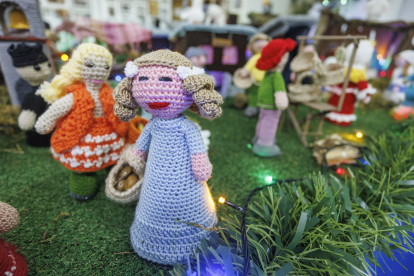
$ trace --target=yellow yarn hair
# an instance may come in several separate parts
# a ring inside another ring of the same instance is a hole
[[[47,103],[51,104],[60,98],[66,95],[66,87],[74,83],[82,81],[81,73],[82,61],[86,59],[90,55],[100,56],[108,59],[110,66],[112,63],[112,54],[105,48],[99,45],[91,43],[83,43],[78,46],[74,51],[70,60],[60,69],[60,74],[55,76],[50,83],[46,81],[43,83],[37,91],[36,94],[42,96]]]
[[[361,81],[365,81],[367,80],[366,75],[366,70],[365,68],[361,70],[361,69],[352,68],[350,75],[350,77],[349,81],[353,83],[358,83]],[[347,68],[345,71],[345,77],[347,73]]]

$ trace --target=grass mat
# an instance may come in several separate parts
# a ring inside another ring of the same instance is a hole
[[[29,147],[24,140],[24,133],[12,137],[1,135],[0,140],[0,201],[11,204],[19,211],[21,218],[20,225],[13,231],[0,235],[1,238],[16,245],[27,260],[30,275],[167,275],[171,267],[157,265],[139,258],[134,252],[130,244],[129,229],[133,221],[136,204],[123,206],[112,202],[107,199],[104,192],[104,181],[107,171],[99,172],[101,186],[99,192],[92,200],[85,202],[76,201],[69,196],[69,171],[53,159],[49,150]],[[284,154],[276,158],[260,158],[254,155],[247,146],[254,134],[257,118],[245,118],[241,110],[234,109],[229,100],[225,103],[223,116],[213,121],[202,119],[191,113],[185,113],[211,132],[209,157],[215,169],[209,183],[215,201],[222,195],[230,201],[242,205],[250,190],[265,184],[265,176],[271,176],[275,179],[297,178],[322,169],[314,160],[310,149],[302,148],[294,130],[287,123],[277,135],[278,143]],[[386,111],[366,111],[362,115],[360,109],[356,112],[359,118],[352,127],[342,128],[325,123],[324,133],[346,132],[351,133],[355,130],[362,130],[366,135],[375,134],[389,127],[393,122]],[[18,145],[25,153],[5,152],[4,149],[18,149]],[[219,214],[230,209],[220,205],[218,209]],[[300,114],[304,115],[307,110],[300,110]]]

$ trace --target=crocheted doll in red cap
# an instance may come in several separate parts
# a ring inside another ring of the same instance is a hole
[[[262,50],[262,54],[256,65],[257,69],[266,71],[265,76],[262,81],[258,93],[258,107],[260,108],[259,119],[256,128],[256,134],[253,140],[253,152],[257,155],[264,157],[272,157],[282,154],[276,143],[275,137],[279,120],[282,110],[286,109],[289,103],[286,91],[284,80],[281,74],[289,58],[289,53],[296,47],[296,42],[288,38],[286,39],[274,39]]]

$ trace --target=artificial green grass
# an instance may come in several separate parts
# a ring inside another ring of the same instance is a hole
[[[125,252],[133,252],[129,237],[129,229],[133,221],[136,204],[123,206],[109,201],[104,194],[104,181],[107,171],[99,171],[100,191],[92,200],[85,202],[76,201],[69,196],[69,171],[53,159],[48,149],[33,148],[26,145],[23,134],[13,137],[2,135],[0,139],[0,201],[11,204],[19,211],[21,218],[20,224],[14,231],[0,235],[1,238],[16,245],[27,260],[30,275],[167,275],[171,267],[157,265],[139,258],[135,253],[115,254]],[[245,198],[253,188],[266,184],[265,177],[270,175],[274,179],[297,178],[322,169],[313,159],[311,149],[302,148],[293,129],[286,124],[277,137],[279,145],[284,154],[276,158],[262,158],[255,156],[247,146],[253,137],[257,118],[245,118],[241,110],[234,109],[228,99],[224,107],[223,116],[213,121],[208,121],[188,112],[188,116],[199,122],[203,129],[212,131],[209,155],[214,168],[212,177],[209,182],[213,198],[216,200],[221,196],[236,204],[243,205]],[[386,111],[366,111],[363,115],[358,111],[359,120],[350,128],[342,128],[325,123],[324,133],[363,131],[366,135],[378,133],[388,128],[393,122]],[[4,149],[15,149],[17,144],[23,149],[24,154],[5,152]],[[218,208],[219,215],[230,210],[221,204]],[[54,221],[61,212],[68,213],[62,215]],[[304,115],[305,110],[299,112]]]

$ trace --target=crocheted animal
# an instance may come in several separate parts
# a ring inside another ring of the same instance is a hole
[[[366,67],[371,61],[374,50],[373,44],[368,40],[361,40],[356,53],[354,64],[352,68],[348,85],[346,89],[346,93],[341,111],[332,111],[326,115],[326,121],[341,126],[348,126],[358,118],[354,113],[355,109],[355,104],[357,100],[367,104],[370,102],[371,96],[372,94],[376,93],[376,89],[371,86],[368,82],[365,73]],[[342,91],[343,83],[333,86],[327,86],[326,90],[332,94],[328,102],[330,104],[337,107]],[[349,44],[346,49],[346,65],[348,64],[355,44]]]
[[[125,71],[126,77],[114,90],[115,106],[114,111],[121,119],[126,121],[135,117],[135,109],[138,105],[154,116],[144,128],[132,151],[128,151],[126,158],[129,164],[139,173],[145,171],[141,193],[131,231],[131,241],[135,251],[143,258],[162,264],[172,264],[184,261],[198,246],[201,240],[209,236],[208,231],[182,223],[186,222],[198,224],[209,228],[217,222],[215,207],[206,182],[212,174],[212,168],[201,135],[195,124],[187,119],[182,113],[188,108],[203,118],[213,119],[221,116],[223,99],[214,89],[213,79],[205,74],[203,69],[194,67],[190,61],[182,55],[168,50],[161,50],[144,55],[134,61],[128,63]]]
[[[406,50],[398,54],[396,61],[398,67],[394,69],[392,76],[391,83],[389,88],[390,92],[384,94],[397,95],[402,95],[398,98],[401,100],[401,104],[391,110],[391,115],[394,119],[399,120],[407,119],[409,115],[414,115],[413,103],[413,83],[412,85],[414,70],[414,50]]]
[[[26,139],[28,144],[35,147],[50,147],[51,134],[43,135],[38,134],[33,128],[37,118],[46,111],[48,105],[43,99],[43,98],[35,94],[40,84],[47,80],[47,79],[51,73],[51,65],[43,51],[42,46],[39,42],[32,46],[24,43],[20,43],[18,44],[11,44],[7,50],[11,57],[13,62],[13,65],[22,79],[29,83],[31,87],[31,91],[26,91],[22,103],[22,110],[18,119],[18,124],[20,128],[26,132]]]
[[[296,42],[288,38],[286,39],[274,39],[262,50],[262,54],[255,67],[260,70],[266,71],[264,78],[261,83],[258,93],[258,106],[260,107],[259,120],[256,127],[256,134],[253,140],[253,151],[256,155],[264,157],[272,157],[282,154],[276,143],[275,137],[280,116],[282,111],[288,107],[289,102],[286,91],[284,80],[281,74],[289,58],[289,52],[295,48]]]
[[[28,270],[26,261],[20,253],[16,252],[17,250],[12,244],[8,243],[1,239],[0,240],[0,275],[11,276],[22,276],[27,275]],[[0,202],[0,234],[8,232],[16,228],[20,221],[19,214],[16,209],[9,205],[3,202]]]
[[[113,111],[115,102],[112,96],[112,90],[104,81],[108,78],[112,62],[112,55],[104,47],[90,43],[80,44],[73,53],[72,57],[66,65],[61,69],[60,74],[53,79],[51,83],[45,82],[40,88],[37,93],[43,96],[51,105],[47,111],[39,118],[35,125],[36,130],[42,134],[49,133],[56,127],[51,140],[51,151],[54,158],[71,171],[70,180],[70,193],[73,198],[85,200],[91,198],[97,191],[98,186],[95,172],[116,163],[125,144],[124,139],[128,125],[120,121]]]
[[[257,105],[257,99],[260,83],[263,79],[265,75],[265,71],[256,68],[257,61],[260,59],[263,48],[268,44],[271,39],[269,36],[263,33],[256,33],[249,41],[248,48],[252,55],[240,72],[240,76],[244,78],[251,74],[254,78],[256,82],[251,85],[250,88],[246,89],[246,93],[249,97],[248,105],[244,111],[244,115],[248,117],[252,117],[257,116],[259,112],[259,108]]]

